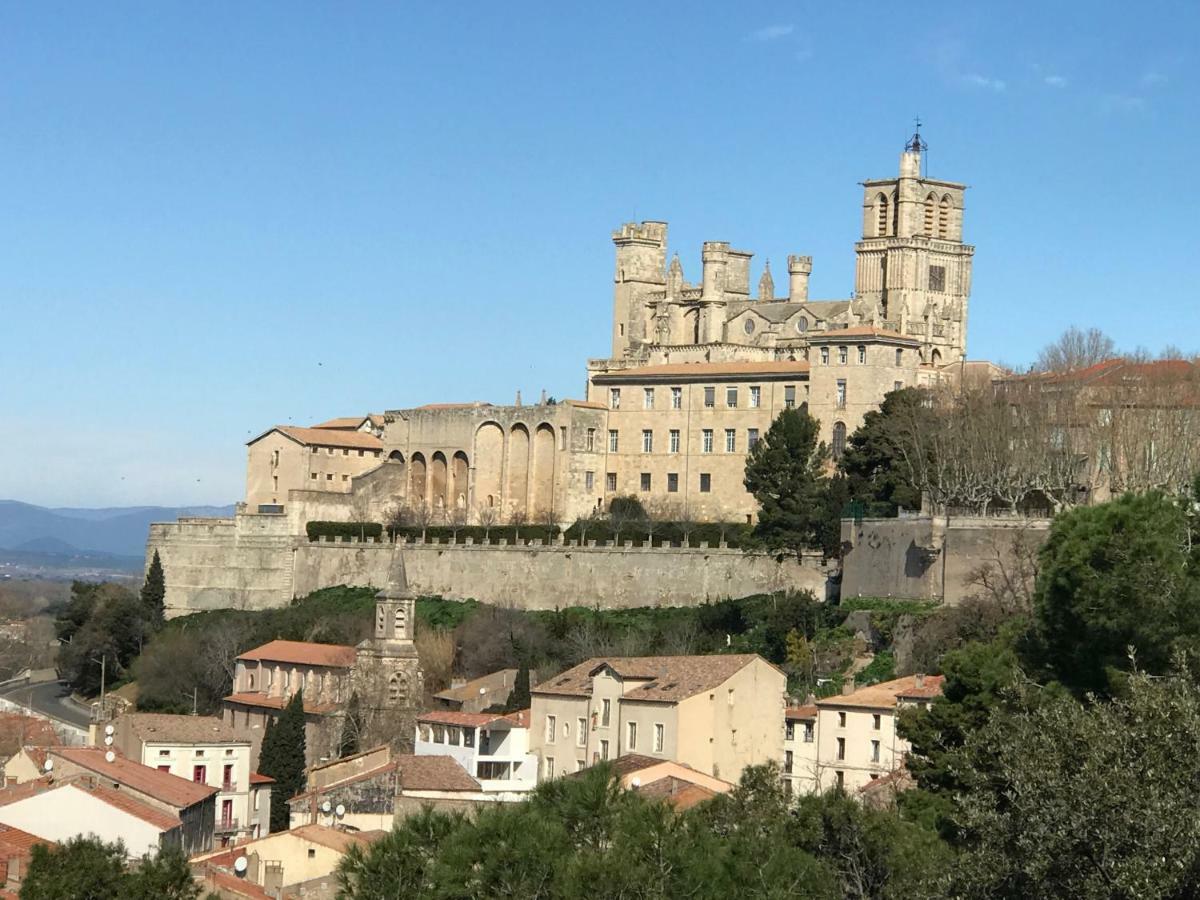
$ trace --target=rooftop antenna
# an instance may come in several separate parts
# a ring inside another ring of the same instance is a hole
[[[920,134],[920,128],[922,124],[919,115],[914,118],[915,128],[913,134],[904,147],[907,152],[914,152],[920,154],[924,154],[928,147],[927,143],[923,140]],[[923,175],[927,176],[927,158],[922,156]]]

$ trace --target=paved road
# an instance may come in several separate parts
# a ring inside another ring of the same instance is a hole
[[[86,729],[90,722],[90,713],[70,698],[67,686],[61,682],[51,681],[6,688],[0,692],[1,696],[11,701],[31,708],[36,711],[79,727]]]

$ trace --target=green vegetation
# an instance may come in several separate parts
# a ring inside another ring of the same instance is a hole
[[[383,532],[383,527],[382,523],[368,522],[311,521],[306,523],[306,532],[310,542],[329,537],[347,540],[379,540]]]
[[[63,900],[68,897],[83,900],[194,900],[201,893],[192,878],[186,857],[177,849],[161,850],[130,869],[127,865],[125,848],[120,842],[108,844],[93,836],[71,838],[51,849],[42,843],[33,846],[28,870],[24,874],[19,896],[23,900]]]
[[[111,583],[73,582],[67,604],[55,610],[55,633],[61,643],[58,655],[58,667],[65,681],[75,690],[90,696],[99,693],[103,679],[111,687],[126,677],[129,668],[159,624],[156,612],[125,587]]]
[[[156,628],[161,627],[164,621],[165,582],[163,568],[158,550],[155,550],[140,593],[140,599],[143,606],[146,619]]]
[[[846,450],[838,464],[848,483],[848,499],[857,502],[866,516],[895,516],[899,508],[914,510],[921,506],[921,492],[914,482],[909,458],[920,451],[913,437],[926,429],[934,414],[927,401],[927,392],[917,388],[905,388],[887,393],[878,409],[866,412],[862,425],[849,437]]]
[[[270,832],[277,832],[289,829],[290,810],[287,801],[303,790],[305,783],[305,762],[306,744],[302,689],[294,693],[277,719],[269,720],[262,742],[258,765],[258,772],[274,779],[270,819]]]

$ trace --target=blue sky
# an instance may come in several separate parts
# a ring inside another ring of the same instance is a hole
[[[586,357],[608,353],[613,229],[625,219],[667,219],[688,279],[699,280],[699,242],[722,239],[757,253],[752,283],[769,257],[782,287],[787,253],[814,255],[813,297],[848,296],[861,213],[859,180],[891,175],[916,113],[925,121],[930,175],[968,182],[966,238],[977,246],[968,355],[1023,364],[1068,325],[1100,326],[1126,347],[1200,346],[1194,267],[1199,254],[1193,179],[1200,128],[1195,40],[1200,24],[1197,4],[690,3],[10,4],[0,7],[0,173],[5,207],[0,230],[0,496],[56,505],[227,503],[242,496],[246,439],[272,425],[437,401],[581,395]]]

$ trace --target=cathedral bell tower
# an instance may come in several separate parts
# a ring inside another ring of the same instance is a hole
[[[365,714],[363,747],[386,743],[401,752],[411,752],[415,722],[423,697],[423,674],[415,643],[415,594],[409,589],[402,550],[395,547],[387,586],[376,594],[374,636],[358,644],[355,687]]]
[[[896,331],[920,341],[922,361],[936,365],[958,361],[965,355],[966,329],[974,247],[963,243],[963,219],[965,184],[933,179],[922,171],[928,146],[919,133],[920,121],[915,132],[901,154],[898,178],[863,181],[863,237],[856,245],[855,310],[865,324]]]

